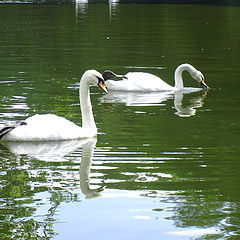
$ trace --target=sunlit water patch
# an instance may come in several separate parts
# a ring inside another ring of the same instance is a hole
[[[26,117],[27,116],[27,112],[29,109],[29,108],[26,102],[26,97],[24,96],[16,96],[8,97],[3,96],[2,101],[2,109],[3,109],[0,114],[0,118],[7,123],[7,120],[17,119],[22,117]]]

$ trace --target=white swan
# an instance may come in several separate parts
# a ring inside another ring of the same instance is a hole
[[[45,141],[77,139],[91,137],[95,136],[97,133],[97,128],[94,120],[90,98],[90,91],[89,89],[90,85],[98,85],[101,89],[107,93],[107,90],[105,86],[104,80],[101,74],[95,70],[87,70],[83,75],[80,82],[79,94],[80,104],[82,116],[82,128],[72,122],[62,117],[52,114],[35,115],[28,118],[22,122],[13,126],[7,126],[0,128],[0,140],[7,141]]]
[[[123,76],[114,74],[114,73],[108,70],[104,72],[103,76],[106,81],[106,86],[109,90],[124,91],[175,91],[183,89],[183,84],[182,75],[183,71],[188,71],[195,80],[200,83],[203,88],[208,88],[207,84],[205,83],[203,74],[199,71],[189,64],[180,64],[175,71],[175,85],[174,87],[168,84],[158,77],[154,75],[149,73],[139,72],[130,72]],[[123,79],[119,81],[107,80],[113,77],[123,77]]]

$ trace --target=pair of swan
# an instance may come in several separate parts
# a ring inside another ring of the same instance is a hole
[[[87,70],[80,79],[79,95],[82,118],[82,127],[80,127],[74,123],[62,117],[52,114],[45,114],[41,115],[37,114],[28,118],[22,122],[16,124],[12,126],[0,126],[0,140],[7,141],[46,141],[65,140],[85,138],[90,138],[97,135],[97,128],[94,120],[90,98],[90,85],[98,85],[103,91],[107,93],[107,88],[111,90],[134,91],[153,91],[172,90],[174,91],[183,89],[182,72],[186,70],[196,80],[205,88],[208,88],[204,80],[203,74],[190,65],[188,64],[182,64],[175,70],[175,86],[173,87],[169,85],[159,78],[149,73],[136,73],[138,72],[129,73],[124,76],[117,75],[110,71],[105,71],[103,75],[95,70]],[[119,81],[108,80],[113,77],[121,77],[124,79]]]

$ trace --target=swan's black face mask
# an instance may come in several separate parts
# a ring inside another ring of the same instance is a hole
[[[98,79],[98,86],[106,93],[108,93],[108,91],[105,85],[105,83],[104,79],[103,79],[99,77],[97,77]]]
[[[127,77],[123,75],[118,75],[109,70],[105,70],[103,74],[103,77],[105,81],[106,81],[112,78],[117,77],[127,79]]]
[[[112,71],[108,70],[105,70],[102,76],[103,76],[104,80],[106,81],[116,76],[116,73],[115,75]]]

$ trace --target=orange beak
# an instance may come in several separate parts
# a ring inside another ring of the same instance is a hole
[[[104,83],[104,81],[99,81],[98,86],[106,93],[108,93],[108,91]]]

